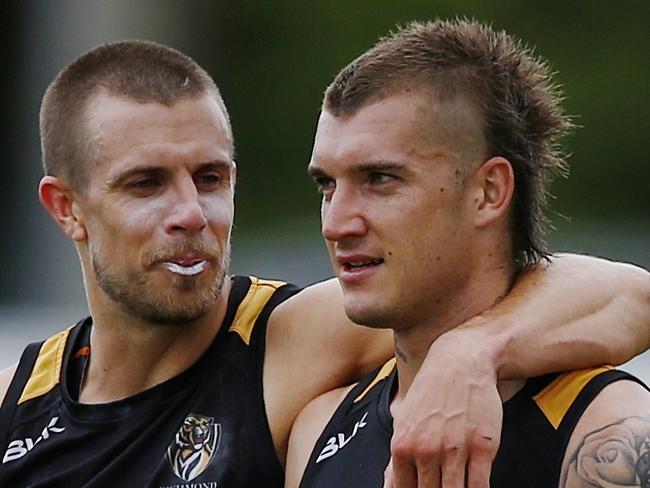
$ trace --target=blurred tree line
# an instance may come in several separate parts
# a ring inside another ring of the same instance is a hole
[[[339,70],[396,25],[416,19],[462,16],[473,17],[520,37],[550,62],[566,95],[565,107],[580,127],[564,141],[570,153],[571,178],[554,182],[551,192],[558,197],[551,208],[562,215],[650,221],[650,167],[647,161],[650,133],[650,2],[631,0],[616,2],[595,1],[439,0],[372,0],[303,2],[296,0],[276,2],[246,0],[234,2],[206,2],[196,17],[198,34],[194,39],[193,49],[196,59],[216,77],[230,111],[236,139],[239,170],[238,223],[242,226],[272,224],[280,217],[314,219],[319,199],[304,170],[309,159],[314,128],[323,90]]]
[[[647,163],[650,132],[650,0],[623,0],[615,3],[602,0],[316,0],[309,2],[294,0],[139,0],[5,0],[0,3],[0,60],[4,69],[0,82],[3,110],[0,151],[4,173],[0,183],[3,232],[0,247],[4,283],[0,283],[0,304],[27,299],[61,301],[72,294],[67,287],[80,281],[73,247],[39,206],[35,191],[41,174],[37,128],[38,104],[47,84],[66,63],[96,44],[122,38],[144,38],[166,43],[192,56],[214,76],[229,108],[235,135],[239,170],[234,265],[243,254],[254,270],[261,267],[249,257],[259,255],[262,262],[277,261],[286,272],[288,261],[304,261],[287,276],[275,274],[276,269],[257,271],[284,278],[309,281],[330,271],[323,255],[321,268],[310,276],[305,270],[316,266],[307,258],[322,252],[318,229],[319,196],[305,172],[323,90],[339,70],[397,24],[434,18],[473,17],[518,36],[549,61],[566,95],[565,107],[580,127],[564,141],[571,154],[571,177],[555,181],[550,190],[559,198],[552,201],[550,218],[561,229],[577,229],[582,235],[558,241],[559,248],[591,252],[650,266],[650,167]],[[576,223],[591,222],[589,232],[582,232]],[[267,256],[269,249],[283,247],[288,251]],[[565,222],[558,214],[575,218],[574,225]],[[279,234],[284,241],[264,244]],[[312,244],[297,242],[306,235]]]

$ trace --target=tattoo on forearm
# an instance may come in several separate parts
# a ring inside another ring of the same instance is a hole
[[[562,474],[560,488],[631,487],[650,488],[650,416],[639,417],[635,416],[626,418],[620,421],[588,434],[583,440],[570,459],[568,466]]]

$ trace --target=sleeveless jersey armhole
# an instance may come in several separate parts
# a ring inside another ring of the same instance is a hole
[[[36,342],[28,345],[23,352],[2,404],[0,407],[0,447],[4,449],[7,443],[13,421],[20,397],[30,376],[43,342]]]
[[[326,444],[332,433],[346,416],[354,405],[358,403],[363,403],[368,393],[380,382],[389,377],[395,367],[395,359],[393,358],[383,365],[377,368],[363,378],[349,391],[341,402],[337,407],[332,416],[326,423],[318,437],[311,453],[299,484],[300,488],[307,486],[314,482],[314,477],[316,474],[314,467],[318,462],[319,454]]]

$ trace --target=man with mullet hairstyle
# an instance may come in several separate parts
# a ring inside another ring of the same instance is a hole
[[[98,46],[64,68],[48,88],[41,109],[41,139],[45,174],[39,185],[40,202],[74,244],[80,258],[90,315],[54,336],[26,348],[18,364],[0,372],[0,486],[61,487],[282,487],[289,432],[298,412],[315,396],[354,381],[390,357],[392,350],[391,333],[356,327],[345,315],[339,281],[331,280],[302,289],[282,282],[228,274],[236,172],[232,132],[226,107],[211,77],[192,60],[171,48],[144,41],[124,41]],[[430,350],[430,359],[403,419],[431,419],[417,424],[432,434],[426,452],[413,448],[414,470],[464,469],[429,457],[440,446],[438,432],[459,439],[463,454],[474,462],[478,448],[488,463],[497,446],[500,405],[495,396],[496,380],[628,359],[650,346],[648,274],[630,266],[575,255],[524,270],[511,294],[478,320],[452,332]],[[476,428],[494,433],[486,451],[472,440]],[[534,343],[544,354],[527,354]],[[443,283],[432,281],[424,286],[438,289]]]
[[[650,394],[640,380],[608,366],[543,375],[502,376],[486,401],[504,401],[501,445],[490,467],[502,419],[470,427],[474,451],[467,455],[463,438],[444,431],[435,433],[442,447],[434,455],[433,469],[415,459],[417,472],[404,463],[412,443],[426,450],[432,434],[417,421],[404,424],[404,410],[412,407],[413,389],[422,387],[421,376],[438,344],[447,345],[447,336],[472,324],[477,332],[496,302],[502,305],[519,293],[514,285],[525,267],[543,267],[550,258],[543,241],[543,206],[547,176],[566,166],[557,141],[572,125],[563,112],[548,66],[518,41],[473,20],[416,22],[383,39],[344,68],[327,88],[317,128],[309,170],[322,192],[322,232],[343,291],[345,312],[352,321],[367,327],[393,331],[395,357],[354,385],[329,392],[315,399],[299,415],[291,434],[287,464],[286,488],[379,488],[392,485],[392,475],[408,486],[522,488],[650,487]],[[513,365],[502,357],[485,356],[487,370],[509,371]],[[521,352],[538,358],[547,352],[532,342],[518,342]],[[485,379],[481,376],[454,378],[462,384],[473,381],[478,390]],[[433,392],[445,401],[449,392],[431,382]],[[536,313],[544,315],[549,310],[541,305]]]

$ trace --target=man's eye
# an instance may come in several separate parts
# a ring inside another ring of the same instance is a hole
[[[220,183],[222,179],[221,175],[217,173],[206,173],[202,174],[197,177],[198,183],[205,185],[208,185]]]
[[[317,186],[319,192],[325,195],[332,192],[335,188],[335,181],[331,178],[323,177],[319,177],[314,180]]]
[[[129,184],[130,187],[137,189],[147,189],[156,187],[160,184],[156,179],[152,178],[143,178],[135,181]]]
[[[390,182],[395,180],[397,178],[390,174],[378,172],[371,172],[368,176],[369,182],[375,184],[381,184]]]

